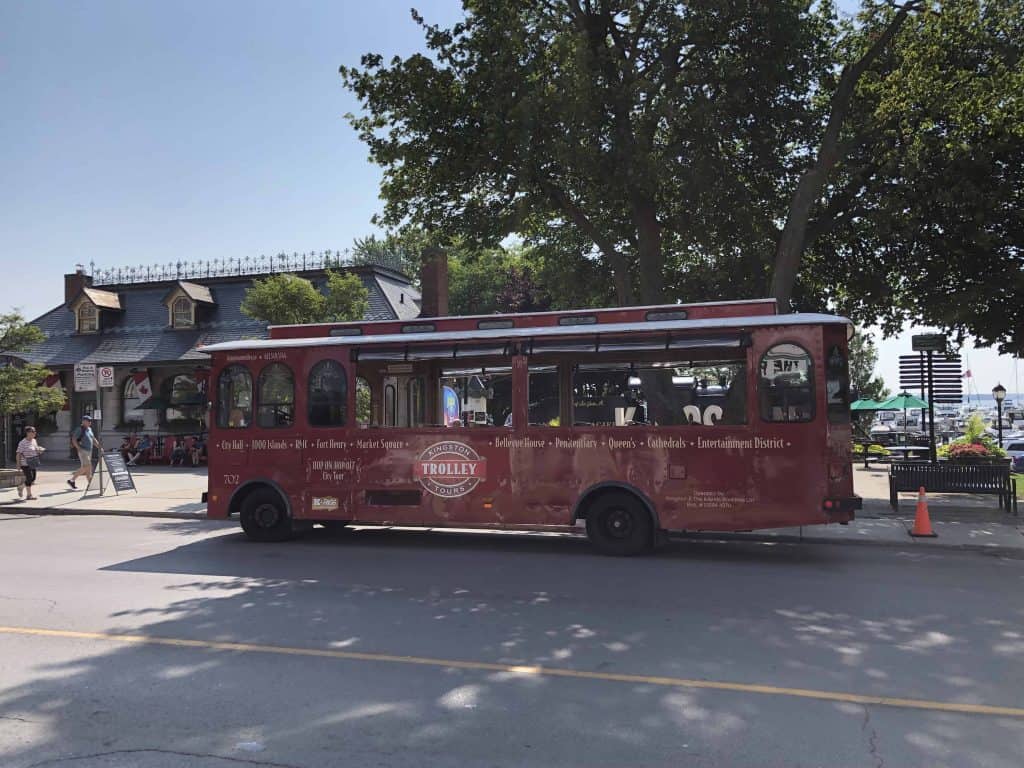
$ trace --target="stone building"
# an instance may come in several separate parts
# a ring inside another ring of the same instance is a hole
[[[124,435],[145,433],[153,437],[170,434],[192,434],[205,430],[207,363],[202,346],[222,341],[267,337],[266,325],[241,313],[240,304],[254,279],[276,272],[291,272],[312,281],[318,288],[326,284],[326,267],[356,274],[368,291],[367,320],[407,319],[419,315],[420,295],[407,276],[390,265],[370,264],[336,266],[322,256],[301,255],[272,261],[240,262],[107,271],[92,275],[82,267],[64,277],[63,303],[31,322],[47,336],[43,342],[15,357],[47,366],[53,373],[45,385],[62,387],[66,394],[66,407],[55,415],[37,419],[41,445],[64,452],[68,445],[68,434],[84,414],[99,413],[98,425],[105,447],[117,446]],[[8,427],[6,455],[25,421],[16,417]]]

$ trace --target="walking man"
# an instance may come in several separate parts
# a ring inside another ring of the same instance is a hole
[[[67,483],[73,490],[77,487],[75,481],[77,477],[86,477],[87,483],[91,481],[93,471],[92,464],[92,454],[94,445],[100,445],[91,428],[92,424],[92,416],[83,416],[80,426],[75,429],[71,436],[71,440],[77,452],[81,467],[73,473]]]

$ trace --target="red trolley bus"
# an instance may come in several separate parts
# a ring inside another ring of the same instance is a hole
[[[354,524],[511,528],[569,528],[584,520],[588,536],[600,551],[615,554],[642,553],[662,531],[729,531],[850,521],[861,504],[852,488],[846,319],[824,314],[778,314],[772,299],[685,305],[274,327],[268,339],[217,344],[204,348],[212,355],[208,509],[211,519],[239,514],[244,531],[255,540],[277,542],[316,522],[330,528]]]

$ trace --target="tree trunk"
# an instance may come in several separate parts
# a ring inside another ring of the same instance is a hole
[[[778,241],[770,293],[776,298],[780,312],[791,312],[791,299],[803,254],[807,246],[807,232],[811,211],[820,198],[831,171],[843,155],[839,140],[842,128],[854,96],[856,85],[863,74],[874,61],[889,45],[910,14],[924,9],[923,2],[905,2],[859,60],[844,66],[839,82],[831,100],[829,118],[813,165],[803,174],[792,197],[785,225]]]
[[[657,220],[655,207],[652,202],[645,200],[634,202],[634,212],[633,216],[638,235],[639,297],[642,304],[647,305],[664,303],[664,255],[662,251],[662,226]]]

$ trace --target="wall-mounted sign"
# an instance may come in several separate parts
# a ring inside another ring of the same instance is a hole
[[[77,392],[85,392],[96,391],[97,387],[97,366],[94,364],[79,363],[74,365],[74,390]]]
[[[111,366],[100,366],[97,370],[98,386],[101,388],[112,388],[114,385],[114,368]]]

